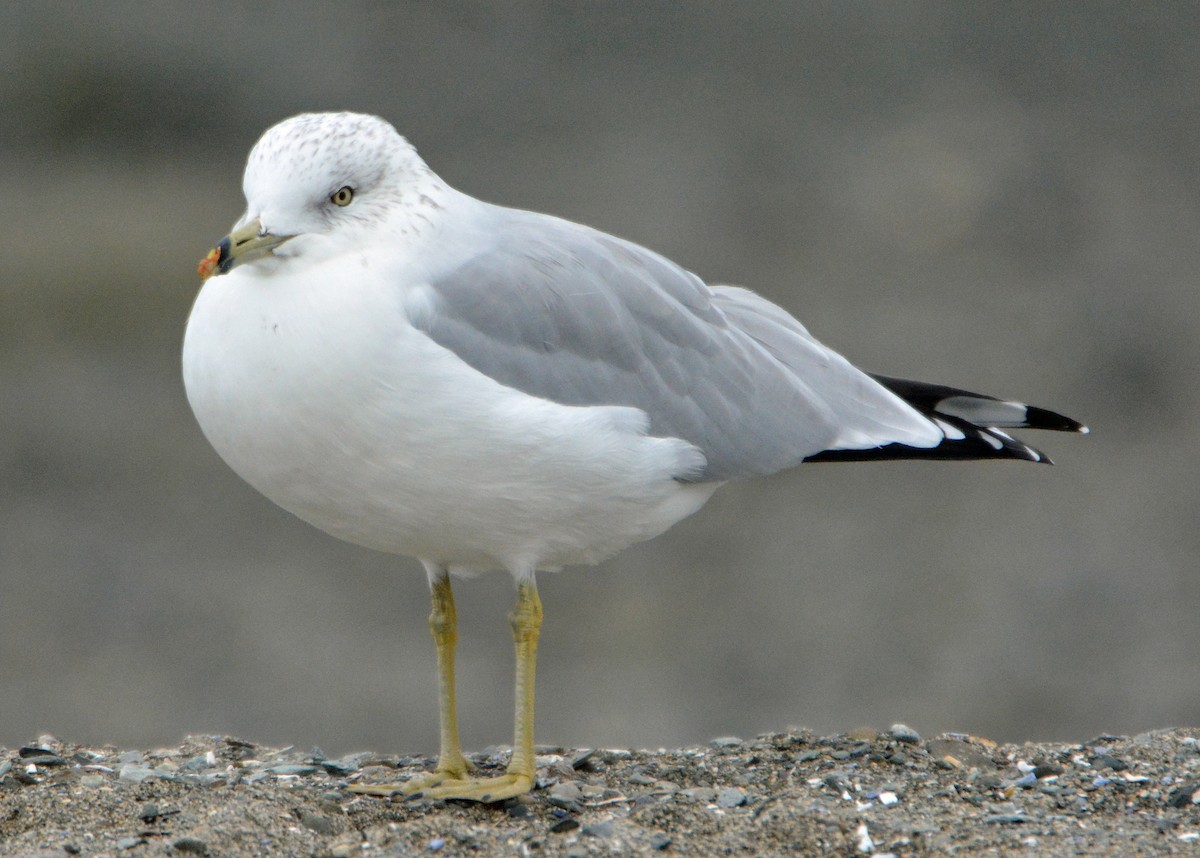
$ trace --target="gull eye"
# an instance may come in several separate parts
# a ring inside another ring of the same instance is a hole
[[[344,186],[331,195],[330,200],[333,204],[342,207],[348,206],[352,200],[354,193],[352,188],[348,186]]]

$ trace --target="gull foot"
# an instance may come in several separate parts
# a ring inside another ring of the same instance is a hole
[[[353,793],[384,797],[402,796],[407,799],[438,800],[464,800],[485,803],[494,803],[528,793],[532,788],[532,776],[510,773],[491,778],[457,777],[450,774],[436,772],[430,776],[416,778],[405,783],[372,785],[354,785],[347,788]]]

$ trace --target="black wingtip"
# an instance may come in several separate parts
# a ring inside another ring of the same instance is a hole
[[[1028,428],[1055,431],[1075,432],[1081,434],[1088,434],[1089,430],[1087,426],[1080,422],[1066,416],[1050,410],[1034,406],[1026,406],[1026,415]]]

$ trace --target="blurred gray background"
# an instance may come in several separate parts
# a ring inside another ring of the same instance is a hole
[[[1200,45],[1194,4],[904,3],[640,4],[5,4],[0,11],[0,249],[0,746],[50,732],[74,741],[148,747],[202,731],[337,751],[434,751],[437,725],[426,585],[418,563],[341,544],[284,513],[243,484],[212,452],[191,417],[179,378],[179,348],[201,257],[240,214],[244,155],[267,126],[300,110],[356,109],[388,117],[449,183],[485,199],[580,220],[655,248],[711,281],[749,285],[795,313],[821,338],[867,369],[952,384],[1054,407],[1092,425],[1090,437],[1031,436],[1059,465],[920,463],[809,466],[762,481],[728,486],[696,517],[598,567],[545,576],[538,740],[569,745],[659,747],[805,725],[826,733],[904,720],[924,734],[956,729],[999,739],[1070,739],[1200,723],[1199,469]],[[459,585],[461,715],[468,748],[511,740],[510,580],[499,575]]]

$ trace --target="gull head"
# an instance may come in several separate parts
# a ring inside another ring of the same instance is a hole
[[[408,142],[388,122],[373,116],[345,112],[302,114],[286,120],[267,130],[251,150],[243,179],[247,209],[228,236],[221,240],[201,262],[198,271],[202,279],[229,272],[236,266],[257,260],[326,255],[347,247],[365,234],[384,226],[414,198],[429,191],[424,187],[436,179]]]

